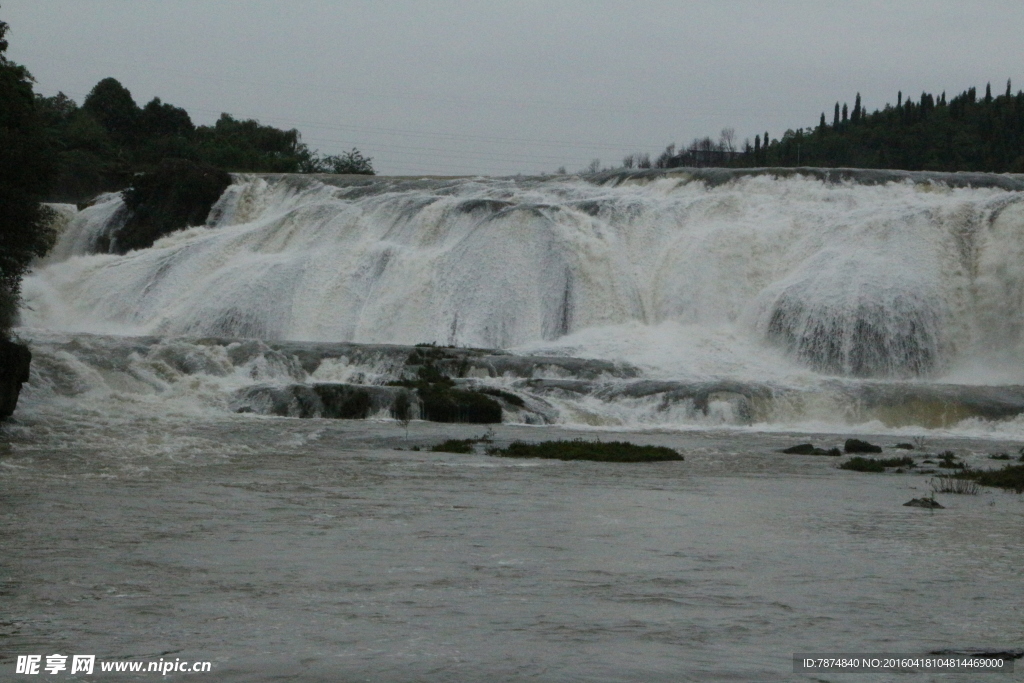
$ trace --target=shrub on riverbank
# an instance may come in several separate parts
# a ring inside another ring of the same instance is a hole
[[[626,442],[591,442],[579,440],[560,440],[536,443],[514,442],[504,449],[495,448],[488,450],[489,454],[501,457],[534,458],[568,460],[588,460],[602,462],[631,462],[683,461],[684,457],[673,449],[667,447],[647,445],[642,446]]]

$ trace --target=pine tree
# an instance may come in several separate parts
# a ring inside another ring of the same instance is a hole
[[[899,91],[898,94],[897,108],[899,109],[902,108],[902,91]]]
[[[986,104],[991,103],[992,99],[991,89],[991,85],[989,82],[986,86],[986,92],[984,100]]]
[[[852,122],[857,122],[860,120],[862,107],[861,106],[861,97],[860,93],[857,93],[854,107],[852,117]]]
[[[847,122],[848,118],[848,108],[846,103],[844,103],[842,109],[842,121],[843,123]]]
[[[838,128],[840,121],[840,106],[838,100],[835,104],[834,116],[833,125],[834,128]]]

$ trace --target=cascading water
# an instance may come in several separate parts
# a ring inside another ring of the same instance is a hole
[[[425,343],[621,361],[637,368],[632,377],[605,377],[605,384],[573,389],[522,383],[544,373],[490,374],[490,381],[527,395],[545,396],[556,420],[599,424],[745,422],[788,424],[802,420],[849,422],[882,419],[893,425],[937,426],[974,415],[1005,417],[1015,414],[1007,394],[952,400],[949,385],[1024,384],[1020,359],[1024,319],[1024,180],[1010,176],[964,176],[944,174],[846,173],[842,180],[814,170],[792,175],[741,172],[651,173],[591,178],[408,179],[239,175],[211,211],[207,225],[173,234],[149,248],[120,256],[92,253],[125,220],[119,198],[111,195],[74,217],[53,252],[24,283],[23,335],[45,339],[48,333],[236,338],[401,344]],[[893,419],[908,391],[923,408]],[[282,370],[279,381],[310,381],[314,367],[301,376]],[[658,391],[635,388],[636,381],[674,382]],[[382,383],[389,376],[363,367],[356,373]],[[66,336],[49,353],[74,354]],[[149,363],[150,347],[125,363]],[[969,405],[999,403],[998,410],[964,410]],[[248,360],[217,376],[235,376]]]

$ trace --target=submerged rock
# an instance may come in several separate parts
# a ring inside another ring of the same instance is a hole
[[[903,504],[905,506],[918,507],[932,509],[945,509],[942,505],[930,498],[917,498]]]

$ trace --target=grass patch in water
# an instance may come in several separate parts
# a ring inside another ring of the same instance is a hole
[[[879,459],[856,456],[838,465],[840,469],[862,472],[884,472],[886,468],[893,467],[914,467],[914,460],[908,456],[897,458]]]
[[[554,459],[565,460],[587,460],[601,462],[624,462],[633,463],[642,462],[681,461],[685,458],[673,449],[667,447],[647,445],[642,446],[626,442],[600,442],[577,440],[559,440],[535,443],[513,442],[505,449],[493,448],[488,450],[488,454],[503,457]]]
[[[461,454],[469,454],[474,452],[473,445],[480,441],[477,439],[450,439],[429,448],[430,452],[441,452]]]
[[[1024,465],[1008,465],[999,470],[989,470],[985,471],[975,470],[962,472],[954,476],[961,479],[970,479],[981,485],[1003,488],[1018,493],[1024,493]]]
[[[940,461],[937,467],[948,469],[966,469],[966,464],[956,460],[956,454],[952,451],[945,451],[939,455]]]
[[[975,495],[979,494],[979,486],[976,481],[959,477],[955,475],[941,475],[932,479],[930,483],[932,490],[936,493],[945,493]]]

